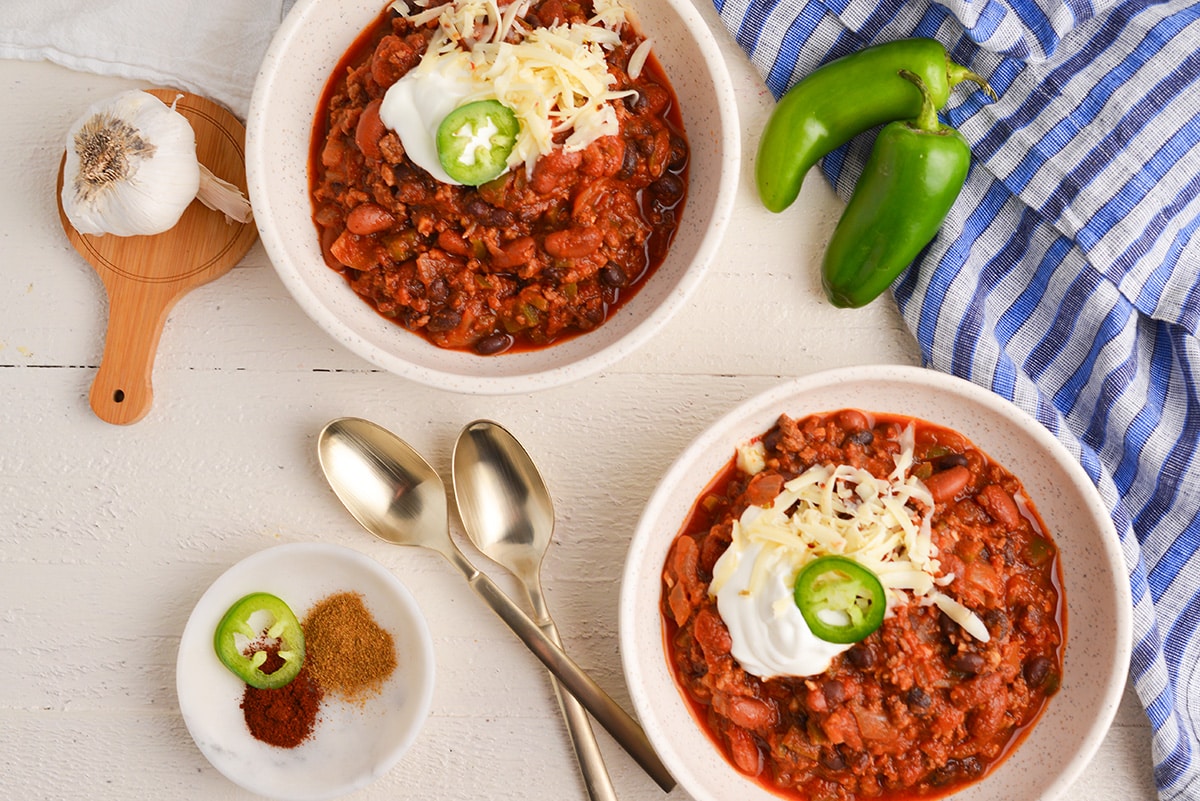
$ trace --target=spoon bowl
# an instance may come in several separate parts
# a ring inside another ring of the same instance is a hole
[[[450,537],[446,492],[441,478],[425,459],[407,443],[371,422],[356,418],[341,418],[328,424],[318,437],[318,459],[333,491],[351,514],[366,530],[383,540],[396,544],[430,548],[449,557],[457,549]]]

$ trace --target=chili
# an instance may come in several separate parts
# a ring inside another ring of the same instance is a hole
[[[1066,626],[1058,550],[1017,478],[958,432],[920,420],[849,409],[797,418],[784,415],[758,439],[766,468],[751,476],[731,460],[697,499],[670,548],[663,570],[661,609],[668,662],[697,720],[726,760],[772,792],[796,801],[814,799],[909,801],[945,796],[983,777],[1017,747],[1061,684]],[[940,566],[936,588],[977,615],[990,633],[986,641],[973,637],[938,607],[915,599],[896,605],[876,630],[833,659],[828,670],[818,676],[761,678],[745,671],[733,657],[731,636],[709,591],[713,567],[732,542],[733,525],[750,505],[762,502],[762,485],[777,488],[815,465],[852,465],[884,479],[895,470],[904,430],[913,426],[912,474],[930,479],[963,468],[969,480],[933,503],[930,535]]]
[[[886,594],[877,575],[851,558],[834,555],[828,555],[816,559],[806,565],[797,576],[794,593],[796,603],[813,634],[825,641],[842,644],[860,642],[882,625],[886,610]]]
[[[880,131],[863,172],[827,246],[822,265],[822,284],[828,298],[838,307],[860,307],[880,296],[934,238],[964,185],[971,159],[969,144],[956,129],[940,123],[927,87],[919,76],[902,69],[901,76],[917,86],[924,101],[920,113],[914,120],[890,123]]]
[[[338,63],[317,107],[311,152],[310,183],[314,218],[326,264],[343,275],[349,286],[382,316],[440,347],[488,355],[544,348],[596,329],[634,296],[664,261],[686,206],[689,148],[678,102],[659,61],[651,54],[636,77],[629,72],[630,60],[645,39],[631,24],[605,54],[613,92],[635,92],[621,101],[610,101],[618,126],[617,134],[602,136],[581,150],[555,149],[528,168],[521,166],[474,187],[442,184],[412,162],[395,132],[381,124],[378,104],[388,88],[419,63],[437,22],[418,26],[388,8],[366,29]],[[595,15],[592,1],[536,0],[513,28],[525,29],[585,23]]]
[[[912,85],[897,75],[902,68],[920,76],[936,109],[945,104],[953,87],[966,80],[979,83],[990,96],[996,97],[984,79],[950,59],[940,42],[922,37],[888,42],[868,47],[823,65],[788,90],[771,113],[758,147],[755,174],[760,199],[769,210],[779,213],[795,201],[806,173],[818,160],[853,137],[879,125],[916,116],[922,108],[922,98]]]

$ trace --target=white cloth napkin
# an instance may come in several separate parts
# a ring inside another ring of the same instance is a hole
[[[221,103],[244,121],[260,63],[280,21],[295,0],[88,0],[3,0],[0,22],[0,57],[30,60],[48,60],[76,70],[148,81],[154,85],[193,92]]]

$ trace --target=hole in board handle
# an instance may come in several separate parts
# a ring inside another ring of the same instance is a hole
[[[115,403],[122,403],[125,398],[125,394],[123,390],[118,389],[113,392],[113,399]]]

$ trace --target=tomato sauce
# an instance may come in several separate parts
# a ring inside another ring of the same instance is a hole
[[[701,495],[671,548],[663,572],[662,612],[667,656],[679,686],[699,722],[732,765],[778,796],[806,801],[908,800],[938,798],[982,778],[1016,748],[1060,685],[1066,629],[1065,604],[1057,551],[1018,479],[956,432],[918,420],[844,410],[795,420],[785,415],[760,439],[766,450],[766,468],[754,477],[741,473],[732,460]],[[850,464],[883,479],[894,469],[902,429],[915,426],[914,474],[923,480],[935,500],[932,533],[943,575],[955,574],[942,591],[974,612],[988,628],[989,641],[977,641],[936,607],[913,600],[896,608],[879,629],[838,657],[821,676],[761,678],[744,671],[730,654],[731,638],[708,591],[714,565],[731,541],[732,523],[750,503],[762,505],[753,488],[766,477],[774,487],[816,465]]]
[[[314,219],[327,266],[343,274],[351,288],[382,315],[440,347],[490,355],[545,347],[597,328],[635,294],[665,258],[687,199],[689,150],[678,103],[661,66],[652,54],[636,79],[628,74],[629,58],[643,38],[627,26],[606,59],[617,90],[634,89],[638,94],[615,104],[620,135],[601,137],[581,152],[554,151],[540,158],[530,173],[521,167],[477,188],[442,184],[409,160],[397,135],[378,122],[378,103],[389,87],[421,60],[433,25],[418,28],[387,8],[343,55],[322,95],[315,118],[309,170]],[[540,0],[522,18],[531,26],[583,22],[592,15],[591,0]]]

